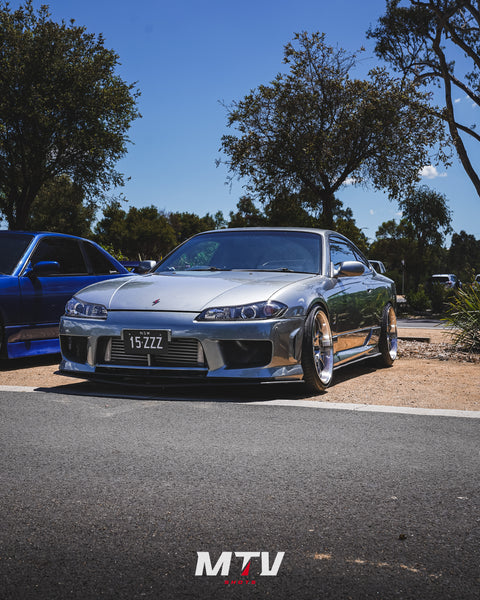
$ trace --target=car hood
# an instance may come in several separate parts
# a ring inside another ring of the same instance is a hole
[[[305,279],[312,278],[313,274],[238,271],[234,272],[219,272],[171,273],[151,274],[101,282],[85,288],[74,296],[88,302],[102,304],[110,310],[139,310],[199,312],[211,306],[231,306],[268,300],[273,294],[286,286]]]

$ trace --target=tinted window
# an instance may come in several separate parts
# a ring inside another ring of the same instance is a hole
[[[33,254],[31,260],[32,266],[41,261],[55,261],[59,263],[60,267],[60,275],[86,274],[88,273],[78,241],[74,239],[49,237],[42,239]]]
[[[370,268],[368,262],[358,249],[347,241],[336,237],[330,237],[330,253],[331,261],[336,268],[343,262],[348,261],[358,261],[363,263],[366,267]]]
[[[342,262],[349,261],[354,261],[358,260],[356,255],[353,249],[346,241],[336,238],[330,238],[330,252],[331,262],[333,263],[334,267],[338,267]]]
[[[20,234],[6,232],[1,234],[0,235],[0,273],[11,275],[12,273],[25,252],[28,246],[33,239],[33,236],[28,234]]]
[[[321,261],[321,237],[313,233],[290,231],[259,231],[235,231],[204,234],[194,237],[175,251],[160,264],[156,271],[229,270],[292,271],[296,272],[319,273]]]
[[[89,261],[94,274],[98,275],[102,275],[119,273],[119,271],[111,261],[97,248],[92,244],[85,242],[84,247]]]

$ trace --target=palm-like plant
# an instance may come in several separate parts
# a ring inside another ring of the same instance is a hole
[[[455,344],[461,346],[470,351],[480,351],[480,286],[474,284],[465,286],[455,294],[455,296],[450,302],[445,319],[451,326],[455,328],[454,340]]]

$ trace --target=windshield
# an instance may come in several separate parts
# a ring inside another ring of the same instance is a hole
[[[177,249],[160,264],[155,272],[178,271],[255,270],[262,271],[280,271],[310,273],[319,273],[321,263],[321,237],[315,233],[292,231],[277,231],[255,230],[237,231],[233,230],[201,234],[191,239]]]
[[[11,275],[32,240],[34,236],[29,234],[6,232],[0,232],[0,274],[4,274]]]

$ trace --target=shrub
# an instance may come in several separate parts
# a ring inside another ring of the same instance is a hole
[[[419,285],[418,290],[407,295],[407,300],[408,304],[413,311],[420,312],[424,312],[431,307],[431,303],[423,285]]]
[[[448,300],[447,298],[448,292],[447,288],[443,284],[434,283],[429,286],[429,294],[428,294],[431,304],[432,309],[434,313],[443,313],[445,304]]]
[[[462,289],[458,291],[454,297],[449,303],[446,316],[444,320],[454,327],[456,331],[454,335],[454,342],[470,351],[480,351],[480,288],[472,285],[465,285]]]

